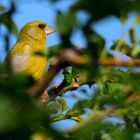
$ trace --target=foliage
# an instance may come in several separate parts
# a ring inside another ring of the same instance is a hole
[[[139,140],[140,138],[140,84],[140,75],[139,71],[140,61],[140,44],[135,30],[140,21],[139,13],[140,13],[140,0],[119,0],[115,1],[109,0],[78,0],[64,13],[57,10],[56,17],[56,24],[62,43],[48,48],[47,52],[37,52],[37,55],[43,55],[49,57],[50,67],[43,79],[44,80],[35,83],[32,78],[25,74],[13,74],[9,64],[0,64],[0,140],[27,140],[37,140],[73,139],[78,140]],[[124,26],[127,21],[128,15],[131,11],[136,13],[135,21],[132,24],[128,32],[126,32],[122,38],[113,41],[113,45],[107,50],[105,47],[105,41],[102,36],[95,32],[92,26],[96,21],[109,16],[112,15],[118,18]],[[9,50],[10,34],[17,35],[17,27],[12,18],[12,15],[16,13],[16,7],[14,2],[11,2],[11,8],[7,9],[4,5],[0,5],[0,25],[3,24],[8,29],[5,35],[1,34],[1,38],[5,39],[5,51]],[[73,45],[70,39],[74,30],[80,30],[84,35],[86,42],[85,48],[80,48]],[[67,119],[77,122],[75,126],[69,129],[62,131],[53,128],[51,123],[58,121]],[[71,98],[75,98],[77,101],[71,109],[65,99],[67,91],[71,94]],[[51,81],[54,79],[61,70],[64,77],[63,81],[57,85],[53,85]],[[90,16],[84,24],[79,20],[77,15],[81,10]],[[127,60],[119,59],[117,54],[118,52],[127,57]],[[59,1],[55,0],[49,0],[54,5]],[[126,41],[128,35],[130,39],[129,45]],[[83,85],[87,85],[89,89],[83,87]],[[43,92],[47,86],[47,89],[45,93]]]

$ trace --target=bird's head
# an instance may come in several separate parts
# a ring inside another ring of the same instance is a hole
[[[43,39],[46,39],[47,35],[51,34],[51,33],[55,32],[55,30],[47,24],[45,22],[39,21],[34,21],[27,23],[21,30],[19,34],[19,37],[23,37],[21,36],[26,35],[32,38],[37,39],[41,39],[39,40]]]

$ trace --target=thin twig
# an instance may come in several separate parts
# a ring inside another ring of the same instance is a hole
[[[71,128],[66,130],[65,133],[69,135],[70,135],[77,132],[82,129],[90,125],[96,121],[99,121],[108,116],[111,114],[112,114],[112,112],[116,110],[116,106],[113,106],[113,107],[107,110],[103,111],[96,115],[95,116],[95,112],[93,111],[88,118],[82,121],[75,126]]]

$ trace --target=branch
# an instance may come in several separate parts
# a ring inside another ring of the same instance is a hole
[[[100,58],[99,63],[100,65],[105,66],[124,66],[129,67],[136,66],[140,66],[140,59],[136,59],[124,60],[117,60],[113,58],[105,57],[104,58]]]
[[[78,76],[73,79],[71,83],[68,83],[65,78],[61,83],[57,84],[55,84],[52,88],[46,89],[44,93],[42,94],[41,98],[42,102],[47,102],[48,100],[48,95],[50,98],[54,98],[58,96],[62,96],[66,91],[71,91],[75,90],[81,86],[81,85],[85,84],[92,85],[96,82],[95,79],[90,77],[90,80],[88,74],[87,75],[88,71],[86,74],[86,71],[85,70],[83,74],[83,72],[78,74]]]
[[[76,48],[64,48],[58,55],[51,60],[51,65],[48,71],[46,72],[41,80],[37,81],[37,83],[28,90],[29,94],[32,96],[41,96],[44,91],[49,85],[53,79],[59,71],[60,70],[63,68],[73,64],[78,66],[82,66],[86,64],[89,61],[86,59],[87,58],[80,55],[82,54],[79,54],[79,50]]]
[[[88,68],[88,65],[90,65],[91,61],[88,56],[88,55],[83,54],[83,49],[79,49],[72,47],[70,48],[66,48],[62,49],[60,53],[55,57],[51,60],[51,65],[49,69],[44,75],[42,79],[37,82],[34,86],[29,89],[29,94],[33,96],[41,96],[44,91],[49,85],[58,72],[60,70],[65,67],[69,66],[74,65],[82,67]],[[100,58],[98,63],[102,66],[124,66],[129,67],[136,66],[140,66],[140,59],[130,59],[125,61],[123,60],[116,60],[115,58],[105,57],[104,58]],[[53,91],[57,92],[56,93],[56,94],[58,93],[57,91],[61,92],[59,94],[68,90],[74,89],[79,87],[79,86],[83,84],[75,83],[73,83],[73,84],[64,88],[63,83],[60,87],[59,85],[60,90],[58,89],[59,90],[54,89]],[[85,83],[87,82],[89,81],[85,81]],[[52,89],[51,91],[48,92],[52,92]],[[63,91],[62,89],[63,86]]]

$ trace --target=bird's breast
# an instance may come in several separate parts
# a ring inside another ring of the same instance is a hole
[[[46,67],[47,61],[46,57],[37,55],[36,53],[35,55],[35,51],[32,51],[30,46],[28,44],[25,48],[25,49],[22,53],[14,54],[12,57],[11,61],[12,67],[14,72],[24,72],[30,75],[37,80],[41,78],[43,75],[45,71]]]
[[[29,61],[30,55],[30,46],[28,45],[26,45],[24,51],[19,53],[15,53],[15,54],[11,56],[11,60],[12,68],[14,72],[21,72],[25,71],[25,70],[27,66],[27,62]]]

